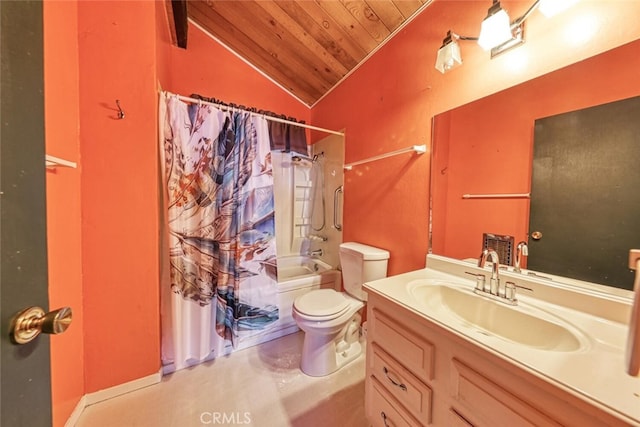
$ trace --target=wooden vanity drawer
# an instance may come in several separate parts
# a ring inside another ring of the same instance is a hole
[[[451,408],[450,407],[448,423],[447,425],[450,427],[474,427],[474,426],[458,413],[455,409]]]
[[[393,354],[395,359],[419,378],[425,380],[432,380],[434,371],[433,367],[434,363],[435,349],[434,345],[406,328],[401,324],[374,308],[373,313],[373,342],[388,353]]]
[[[367,415],[372,427],[419,427],[422,425],[401,407],[403,406],[395,400],[386,390],[382,384],[374,377],[370,377],[366,394],[367,404]]]
[[[391,356],[380,348],[377,344],[373,343],[373,357],[371,362],[373,366],[371,372],[386,390],[392,395],[409,411],[424,424],[431,424],[431,416],[432,394],[431,389],[401,365]]]
[[[520,426],[543,427],[560,425],[544,413],[531,406],[526,402],[507,390],[490,380],[482,374],[456,359],[452,359],[452,371],[454,387],[454,397],[466,410],[464,412],[476,426]]]

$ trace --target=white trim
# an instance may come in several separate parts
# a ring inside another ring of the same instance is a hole
[[[127,393],[153,385],[161,382],[162,376],[162,368],[157,373],[125,383],[114,386],[106,389],[91,393],[86,394],[81,397],[75,408],[65,423],[65,427],[72,427],[76,425],[86,407]]]
[[[160,369],[157,373],[125,383],[95,392],[87,394],[82,398],[86,398],[85,406],[89,406],[127,393],[153,385],[159,383],[162,378],[162,370]]]
[[[217,355],[210,355],[204,359],[190,362],[185,366],[177,370],[174,362],[169,362],[162,367],[162,371],[164,375],[168,375],[185,368],[190,368],[215,359],[217,358],[230,356],[233,353],[282,337],[299,331],[300,329],[295,322],[281,329],[274,330],[262,335],[251,337],[246,340],[234,349],[230,342],[226,345],[221,353]]]
[[[219,39],[211,34],[205,29],[190,18],[187,20],[206,35],[219,44],[242,61],[257,72],[277,86],[306,107],[310,110],[311,106],[302,100],[296,95],[276,81],[264,72],[259,69],[238,53],[232,49]]]
[[[79,401],[75,408],[65,423],[65,427],[71,427],[75,426],[83,412],[86,406],[86,395],[84,395]]]

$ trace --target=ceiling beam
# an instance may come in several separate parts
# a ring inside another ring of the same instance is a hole
[[[172,41],[172,43],[183,49],[187,49],[188,18],[187,7],[187,0],[165,0],[165,7],[167,14]]]

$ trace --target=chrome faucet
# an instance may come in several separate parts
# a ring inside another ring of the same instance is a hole
[[[528,256],[528,247],[526,241],[522,241],[517,244],[516,251],[514,270],[516,272],[521,273],[521,266],[522,256]]]
[[[499,286],[500,282],[499,275],[499,259],[498,255],[496,251],[492,249],[484,249],[479,258],[478,263],[478,267],[484,268],[488,256],[491,258],[492,266],[492,272],[490,282],[490,294],[497,296],[499,296]]]

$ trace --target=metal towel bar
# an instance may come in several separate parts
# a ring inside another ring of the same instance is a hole
[[[491,198],[530,198],[530,193],[497,193],[495,194],[463,194],[462,197],[464,199]]]
[[[414,152],[418,154],[422,154],[426,152],[426,145],[415,145],[406,148],[400,149],[395,151],[372,157],[344,165],[344,170],[351,170],[353,166],[354,166],[386,158],[405,153],[410,152]]]

